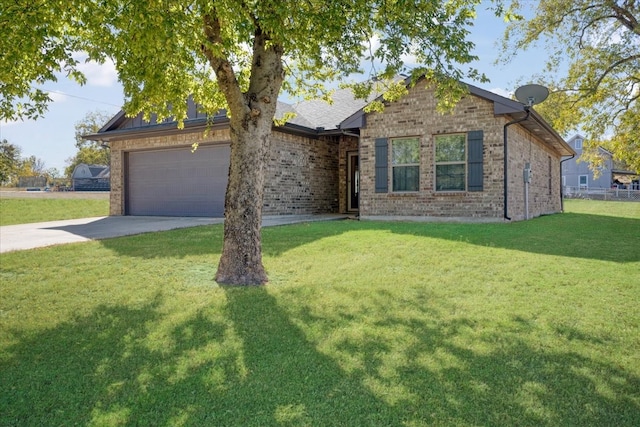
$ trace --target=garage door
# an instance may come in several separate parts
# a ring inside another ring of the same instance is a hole
[[[126,215],[177,216],[194,216],[221,217],[224,213],[224,199],[228,177],[230,150],[229,144],[216,146],[200,146],[193,154],[189,148],[136,152],[127,153],[127,186]]]

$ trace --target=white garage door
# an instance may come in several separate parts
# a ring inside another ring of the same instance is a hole
[[[215,146],[200,146],[193,154],[190,148],[133,152],[127,153],[126,168],[127,186],[126,215],[222,217],[224,213],[224,198],[227,184],[230,153],[230,145],[217,145]]]

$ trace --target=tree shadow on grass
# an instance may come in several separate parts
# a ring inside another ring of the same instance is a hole
[[[640,241],[640,219],[603,216],[587,214],[566,213],[541,217],[526,221],[507,224],[473,224],[353,221],[349,220],[298,224],[286,226],[263,228],[263,255],[268,256],[279,256],[292,249],[326,238],[350,232],[367,231],[387,232],[463,242],[480,246],[501,248],[539,254],[627,263],[640,261],[640,252],[636,249]],[[180,258],[190,255],[220,255],[222,246],[222,225],[215,225],[128,237],[103,240],[100,244],[122,255],[145,258]]]
[[[640,219],[571,213],[564,213],[535,218],[531,220],[507,224],[466,224],[458,230],[455,225],[449,224],[443,227],[431,226],[409,233],[424,236],[462,241],[481,246],[487,246],[538,254],[590,259],[623,263],[640,261],[640,252],[636,250],[640,240]]]
[[[325,320],[307,314],[296,321],[265,288],[226,289],[227,306],[223,313],[202,309],[177,323],[168,318],[161,296],[141,308],[101,305],[88,315],[36,333],[13,332],[16,343],[5,350],[0,359],[0,426],[54,425],[151,425],[298,426],[503,425],[602,425],[633,426],[640,417],[640,379],[621,368],[571,352],[534,347],[523,339],[536,328],[524,319],[515,321],[520,334],[482,335],[485,351],[473,351],[459,342],[476,322],[463,318],[443,322],[432,312],[411,320],[390,312],[376,323],[375,328],[403,328],[411,332],[411,340],[400,350],[374,335],[342,336],[345,327],[360,327],[358,317],[327,327],[326,333],[336,335],[335,348],[322,353],[297,325],[316,326]],[[361,369],[345,370],[339,362],[344,355],[364,361]],[[387,356],[398,353],[402,362],[389,369]]]
[[[222,225],[212,225],[178,229],[160,232],[147,233],[133,236],[127,236],[100,240],[101,245],[121,255],[138,258],[148,259],[167,258],[183,258],[187,256],[210,255],[217,256],[222,252],[223,230]]]
[[[101,245],[122,255],[146,259],[165,258],[181,258],[194,255],[212,255],[217,256],[221,254],[223,238],[223,225],[217,225],[194,227],[101,240]],[[262,229],[263,254],[270,256],[276,256],[291,249],[325,238],[341,234],[350,230],[349,224],[358,224],[353,221],[334,221],[321,223],[317,222],[268,227]]]
[[[89,315],[34,334],[13,332],[17,342],[5,351],[0,360],[0,409],[2,426],[50,425],[205,425],[244,426],[324,425],[400,425],[397,411],[385,405],[357,381],[345,375],[331,359],[317,351],[263,288],[227,290],[227,312],[212,314],[203,310],[183,321],[171,326],[160,343],[152,340],[159,332],[158,325],[166,323],[161,297],[139,309],[120,306],[100,306]]]
[[[492,348],[487,354],[480,353],[453,343],[454,336],[433,340],[433,331],[423,331],[416,345],[410,348],[407,355],[410,360],[419,360],[420,355],[430,354],[437,360],[446,360],[441,371],[432,375],[412,375],[422,366],[418,363],[411,363],[398,370],[405,386],[421,396],[419,408],[430,408],[435,419],[446,419],[454,415],[453,420],[464,420],[464,424],[485,425],[503,425],[572,426],[599,425],[634,426],[640,419],[640,378],[615,365],[556,348],[549,350],[535,347],[523,339],[505,334],[484,337],[485,343]],[[425,390],[429,390],[429,394],[420,394]]]
[[[372,314],[369,306],[362,312],[340,313],[330,319],[310,315],[311,310],[302,303],[292,314],[304,328],[322,329],[319,335],[332,336],[329,350],[337,359],[359,361],[358,366],[350,375],[397,402],[393,405],[408,425],[497,426],[528,425],[535,426],[637,426],[640,419],[640,377],[614,362],[598,358],[598,352],[590,352],[597,347],[605,353],[609,344],[605,338],[564,326],[552,327],[551,332],[569,341],[580,341],[583,351],[567,349],[557,344],[544,345],[539,337],[545,334],[536,322],[516,316],[499,329],[463,316],[443,321],[442,313],[451,313],[451,308],[428,309],[411,304],[411,313],[421,313],[413,316],[400,313],[396,304],[379,308],[379,315]],[[375,329],[354,339],[349,327],[376,317]],[[333,329],[335,324],[344,326],[340,329]],[[343,322],[335,317],[346,317]]]

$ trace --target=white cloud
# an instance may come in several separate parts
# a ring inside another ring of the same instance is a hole
[[[511,92],[505,89],[501,88],[491,88],[493,89],[489,89],[489,91],[496,94],[504,97],[510,99],[512,99],[513,95],[513,92]]]
[[[79,52],[73,57],[80,62],[76,68],[85,75],[87,79],[87,85],[92,86],[110,87],[115,85],[117,82],[117,73],[115,65],[112,60],[108,59],[102,64],[92,60],[87,61],[87,54],[83,52]]]
[[[64,102],[70,98],[66,95],[60,92],[54,91],[49,91],[47,92],[53,103],[54,102]]]
[[[115,85],[117,82],[117,72],[114,64],[111,60],[107,60],[104,64],[99,64],[94,61],[92,61],[82,64],[80,64],[78,68],[84,73],[87,78],[87,85],[109,87]]]

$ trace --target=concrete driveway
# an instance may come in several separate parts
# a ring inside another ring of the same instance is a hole
[[[57,221],[6,226],[0,227],[0,253],[5,252],[30,249],[61,244],[104,239],[129,235],[206,225],[223,223],[223,218],[160,217],[150,216],[110,216]],[[280,216],[263,216],[263,226],[283,225],[304,222],[344,219],[346,215],[284,215]]]

